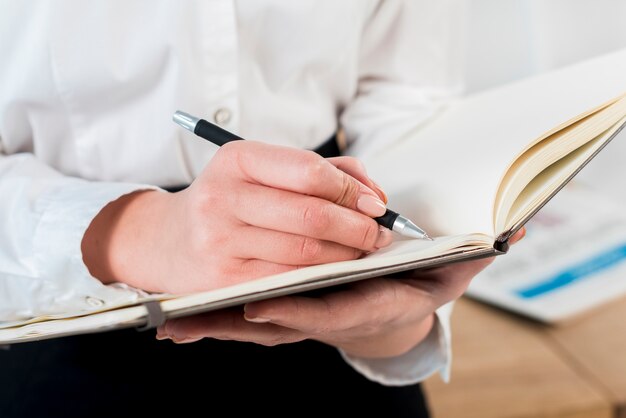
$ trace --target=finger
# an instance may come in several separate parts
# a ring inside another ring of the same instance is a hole
[[[242,312],[238,309],[222,310],[185,318],[169,320],[157,330],[157,339],[169,338],[179,343],[193,342],[203,338],[212,338],[222,340],[229,340],[245,342],[252,342],[269,346],[305,340],[306,335],[296,330],[285,328],[275,324],[265,323],[254,323],[244,320]]]
[[[271,188],[259,185],[242,185],[237,196],[233,196],[233,215],[246,224],[270,230],[275,230],[332,242],[366,251],[373,251],[389,243],[391,233],[385,228],[381,229],[372,218],[313,196],[304,196],[296,193]]]
[[[518,242],[525,237],[526,233],[526,229],[527,228],[523,227],[515,233],[509,240],[509,243],[512,245]]]
[[[495,259],[493,256],[488,258],[478,259],[456,264],[449,265],[444,267],[453,277],[461,279],[470,279],[479,273],[492,263]],[[522,226],[509,240],[509,244],[512,245],[520,241],[526,234],[526,228]]]
[[[314,152],[251,141],[233,141],[221,147],[216,155],[217,161],[236,165],[235,172],[241,173],[243,179],[250,182],[307,195],[315,196],[342,206],[359,211],[372,217],[382,216],[385,212],[385,205],[372,190],[351,176],[338,169],[332,164]]]
[[[314,335],[321,335],[347,328],[346,319],[340,316],[334,306],[330,306],[324,298],[310,298],[298,296],[288,296],[264,301],[245,304],[245,319],[252,322],[268,322],[299,331],[303,333]]]
[[[415,270],[407,272],[406,277],[415,280],[426,281],[434,276],[441,277],[440,281],[451,282],[469,282],[472,278],[483,270],[495,260],[495,257],[488,257],[479,259],[461,262],[425,270]]]
[[[408,271],[395,276],[397,280],[419,289],[432,300],[435,307],[461,296],[465,291],[474,277],[494,261],[494,257],[485,258],[457,263],[425,270],[418,270]]]
[[[326,158],[329,162],[342,171],[348,174],[356,179],[375,192],[382,201],[386,204],[388,200],[387,196],[380,186],[371,179],[367,174],[364,164],[359,160],[352,157],[343,156],[341,157]]]
[[[417,290],[403,282],[384,279],[373,279],[360,282],[345,291],[334,292],[318,298],[313,298],[298,296],[287,296],[269,300],[250,303],[244,306],[247,320],[265,320],[285,327],[292,328],[313,336],[317,336],[351,329],[365,325],[370,332],[377,332],[377,327],[409,314],[413,311],[412,306],[416,300]]]
[[[434,291],[437,286],[440,286],[441,282],[455,282],[462,290],[470,283],[471,279],[491,264],[496,259],[493,257],[485,258],[457,263],[425,270],[415,270],[399,273],[395,276],[410,280],[419,280],[422,287],[430,291]],[[526,235],[526,229],[523,227],[513,235],[508,242],[512,245],[521,240]],[[441,278],[436,281],[430,280],[434,277]]]
[[[231,248],[231,252],[244,259],[258,259],[280,264],[303,266],[349,260],[353,260],[363,255],[363,251],[347,246],[306,236],[282,232],[250,226],[242,227],[240,231],[246,238],[242,248]],[[225,245],[241,245],[241,243],[233,240]]]

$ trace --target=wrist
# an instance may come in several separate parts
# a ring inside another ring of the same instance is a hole
[[[121,282],[147,290],[152,287],[143,282],[141,274],[137,274],[137,266],[147,262],[146,258],[158,242],[158,233],[154,227],[160,224],[165,201],[169,194],[156,191],[148,191],[144,190],[127,194],[109,203],[96,215],[85,232],[81,245],[83,260],[91,274],[106,284],[117,282]]]

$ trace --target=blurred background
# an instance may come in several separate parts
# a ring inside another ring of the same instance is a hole
[[[467,52],[467,69],[468,91],[472,92],[506,83],[516,79],[567,65],[626,47],[626,2],[622,0],[470,0]]]
[[[471,94],[519,79],[572,64],[621,49],[626,48],[626,1],[622,0],[468,0],[470,4],[467,32],[466,57],[466,93]],[[617,187],[623,176],[608,180],[609,184],[604,184],[600,177],[604,179],[605,165],[618,169],[621,165],[621,156],[626,154],[626,141],[616,141],[610,145],[612,152],[601,155],[580,174],[584,180],[591,180],[600,188],[614,194],[626,204],[626,187]],[[626,174],[626,168],[621,173]]]
[[[434,417],[626,417],[626,321],[626,296],[616,295],[614,299],[574,317],[557,323],[544,323],[466,298],[457,303],[453,317],[453,361],[451,383],[445,384],[438,375],[433,377],[425,384]],[[467,28],[466,91],[470,94],[626,48],[626,0],[468,0],[470,4],[469,24]],[[596,192],[613,200],[626,217],[626,133],[622,133],[577,177],[575,182],[587,185]],[[515,257],[515,247],[507,257]],[[626,281],[626,274],[618,279]]]

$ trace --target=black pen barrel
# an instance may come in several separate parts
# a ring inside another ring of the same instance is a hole
[[[197,123],[194,130],[195,134],[219,146],[221,146],[229,142],[237,140],[242,140],[244,139],[218,126],[201,119]]]

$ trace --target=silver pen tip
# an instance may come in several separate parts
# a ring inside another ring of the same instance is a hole
[[[408,237],[419,239],[423,239],[432,241],[432,238],[429,237],[425,231],[420,228],[407,218],[400,215],[396,218],[392,230],[402,235]]]
[[[194,132],[196,125],[200,119],[189,114],[181,111],[176,111],[173,116],[173,121],[189,131]]]

